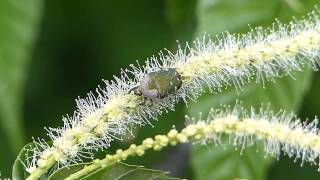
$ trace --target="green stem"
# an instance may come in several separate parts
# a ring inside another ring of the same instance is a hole
[[[111,166],[117,162],[110,163],[112,162],[103,162],[101,163],[94,163],[88,166],[87,166],[79,171],[78,171],[75,173],[70,175],[69,177],[65,178],[65,180],[76,180],[82,178],[80,177],[84,177],[89,174],[93,173],[99,169],[103,167],[103,168],[107,168]],[[104,159],[102,160],[100,161],[102,161],[106,160]],[[95,161],[97,161],[96,159]]]
[[[56,162],[55,158],[53,157],[55,156],[50,156],[49,158],[45,160],[45,164],[37,167],[27,178],[26,180],[34,180],[38,179],[50,169]]]

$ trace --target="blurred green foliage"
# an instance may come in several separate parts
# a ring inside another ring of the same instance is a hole
[[[22,125],[23,117],[23,109],[22,105],[23,101],[23,94],[25,89],[27,74],[29,67],[30,57],[37,35],[39,22],[41,15],[41,9],[42,2],[38,0],[22,1],[24,0],[2,0],[0,3],[0,135],[1,139],[0,144],[0,175],[2,173],[6,175],[10,171],[13,160],[24,143],[25,137],[25,130]]]
[[[46,138],[46,133],[43,127],[56,127],[62,125],[61,116],[75,110],[74,99],[79,95],[83,98],[88,91],[95,89],[98,84],[102,84],[101,79],[112,79],[112,75],[119,75],[120,69],[127,67],[138,59],[142,62],[165,47],[174,51],[176,47],[176,40],[183,42],[201,36],[206,32],[213,36],[222,32],[242,33],[250,30],[248,23],[253,27],[259,25],[266,27],[270,26],[276,17],[286,23],[293,16],[300,17],[312,9],[317,0],[271,0],[267,1],[253,0],[161,0],[151,1],[147,0],[129,1],[108,0],[104,1],[75,0],[65,1],[61,0],[49,1],[32,0],[27,2],[20,0],[1,0],[0,5],[0,134],[3,138],[0,142],[0,169],[3,176],[9,176],[14,159],[23,143],[30,142],[32,136]],[[174,176],[193,179],[228,179],[232,178],[267,179],[316,179],[320,177],[315,167],[306,165],[302,168],[290,158],[282,157],[279,162],[271,163],[270,159],[264,160],[264,152],[256,153],[255,149],[245,150],[242,156],[232,148],[226,149],[219,148],[195,147],[189,152],[188,146],[179,146],[175,148],[170,148],[161,152],[149,152],[141,158],[131,158],[127,163],[143,165],[149,168],[158,168],[171,172]],[[281,79],[274,83],[267,83],[264,90],[261,84],[250,84],[238,92],[232,88],[228,88],[225,92],[214,95],[204,94],[199,101],[186,108],[180,103],[175,111],[166,114],[153,124],[155,128],[147,127],[135,128],[136,139],[128,137],[125,142],[112,144],[111,152],[118,147],[127,147],[131,142],[139,143],[143,138],[166,132],[175,124],[178,129],[183,126],[185,113],[195,115],[200,111],[206,112],[209,107],[215,107],[221,104],[234,104],[236,98],[243,100],[246,106],[270,102],[275,109],[282,108],[299,112],[305,118],[320,114],[319,103],[320,74],[307,71],[303,73],[295,73],[296,81],[290,78]],[[182,159],[187,163],[174,164]],[[173,163],[172,157],[176,158]]]

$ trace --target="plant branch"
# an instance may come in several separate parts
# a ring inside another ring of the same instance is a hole
[[[118,162],[126,160],[130,156],[141,156],[145,154],[145,151],[152,149],[158,151],[169,145],[175,145],[179,143],[195,142],[210,143],[214,142],[219,144],[221,140],[221,135],[225,134],[231,136],[230,144],[244,148],[252,145],[259,141],[264,142],[266,153],[278,157],[282,151],[290,157],[295,156],[313,164],[318,157],[319,159],[320,149],[320,141],[319,130],[317,126],[318,121],[316,120],[308,124],[302,123],[291,114],[287,114],[282,111],[275,114],[267,110],[261,110],[258,114],[253,110],[249,113],[237,105],[233,110],[212,110],[206,120],[199,119],[187,126],[179,132],[175,129],[170,130],[166,135],[158,135],[153,138],[148,138],[143,141],[142,144],[137,146],[133,143],[127,150],[118,149],[114,155],[108,155],[102,160],[97,159],[90,165],[69,176],[67,180],[79,179],[101,168],[109,167]]]

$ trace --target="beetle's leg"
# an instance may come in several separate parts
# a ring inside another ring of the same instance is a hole
[[[152,98],[145,98],[145,99],[144,103],[148,106],[152,106],[153,105],[153,101]]]
[[[158,95],[157,95],[159,99],[163,99],[164,98],[168,96],[164,93],[162,93],[158,92]]]
[[[143,101],[137,105],[145,105],[147,102],[147,98],[143,97]]]
[[[180,89],[182,85],[182,76],[179,74],[177,74],[177,79],[180,83],[179,82],[178,86],[175,87],[178,89]]]
[[[129,95],[132,91],[135,95],[141,96],[142,94],[140,88],[140,87],[138,84],[137,86],[132,88],[132,89],[129,90]]]
[[[138,96],[142,96],[142,94],[140,90],[140,87],[138,86],[135,87],[129,90],[129,94],[130,93],[134,92],[132,93]],[[145,105],[147,100],[146,101],[146,97],[140,97],[144,99],[143,100],[140,104],[139,102],[139,105]]]

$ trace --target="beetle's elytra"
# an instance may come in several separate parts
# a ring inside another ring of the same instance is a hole
[[[159,70],[157,71],[148,73],[141,79],[140,84],[137,88],[134,89],[134,92],[138,95],[145,96],[143,97],[153,99],[156,98],[163,98],[169,96],[167,95],[175,94],[182,84],[182,78],[175,68],[169,68],[167,69]]]

